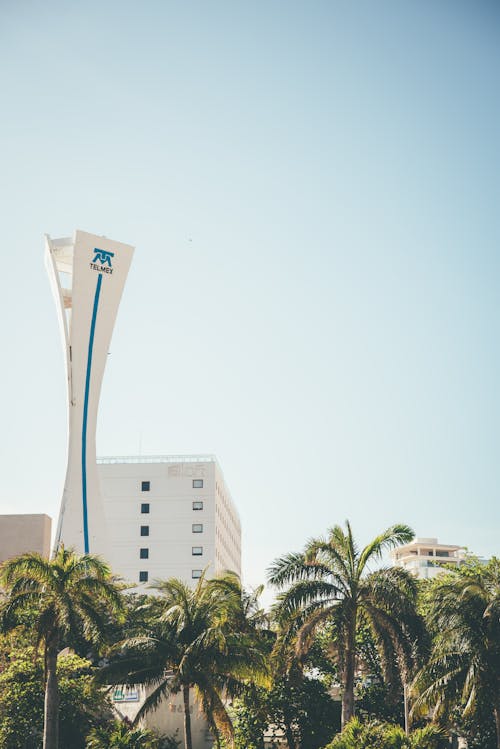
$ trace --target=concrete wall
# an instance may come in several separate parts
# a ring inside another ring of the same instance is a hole
[[[241,524],[234,504],[220,468],[216,463],[215,469],[215,571],[232,570],[241,576]]]
[[[0,562],[28,552],[36,552],[48,558],[50,554],[51,536],[51,518],[44,514],[22,514],[18,515],[0,515]]]

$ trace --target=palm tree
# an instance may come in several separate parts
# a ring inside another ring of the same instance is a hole
[[[147,634],[128,639],[123,643],[118,657],[103,671],[102,679],[108,682],[148,686],[151,690],[136,717],[136,721],[153,709],[169,694],[182,693],[184,706],[184,729],[185,749],[192,749],[191,724],[189,698],[192,688],[219,747],[221,733],[232,742],[233,727],[225,706],[224,697],[236,694],[245,680],[266,673],[265,660],[257,632],[248,621],[244,624],[244,603],[238,577],[230,574],[218,579],[206,580],[204,573],[193,590],[176,577],[155,584],[161,595],[159,606],[152,606],[153,614]]]
[[[339,526],[332,527],[327,537],[310,540],[302,553],[292,553],[275,560],[269,571],[269,581],[278,588],[289,587],[279,595],[275,610],[278,620],[296,634],[296,656],[303,657],[310,647],[315,630],[325,622],[332,622],[335,635],[335,650],[342,686],[342,726],[346,725],[354,714],[354,685],[358,655],[356,632],[361,625],[369,627],[381,658],[382,668],[386,681],[391,685],[397,681],[399,668],[405,681],[414,667],[417,653],[415,647],[423,630],[416,612],[416,583],[410,575],[400,568],[382,569],[369,573],[369,564],[379,561],[384,551],[412,540],[414,533],[407,525],[393,525],[360,550],[354,540],[349,522],[346,522],[346,532]]]
[[[413,685],[413,693],[418,695],[412,711],[433,709],[435,719],[448,719],[454,707],[458,705],[464,717],[473,715],[478,706],[490,705],[496,726],[497,746],[500,749],[500,560],[494,558],[486,565],[472,562],[439,577],[431,590],[431,601],[428,616],[429,625],[435,636],[430,659],[417,676]]]
[[[101,641],[109,615],[121,610],[121,596],[111,577],[109,567],[97,557],[89,555],[79,556],[61,546],[50,561],[36,553],[25,554],[4,563],[0,573],[0,583],[7,593],[1,609],[2,629],[7,632],[22,623],[32,631],[36,646],[43,644],[45,663],[45,697],[43,749],[58,749],[58,714],[59,698],[57,668],[57,659],[59,651],[70,643],[72,638],[97,644]]]

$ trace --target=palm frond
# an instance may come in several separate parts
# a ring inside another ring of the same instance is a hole
[[[146,683],[152,690],[146,698],[137,713],[133,721],[133,725],[137,725],[138,723],[144,716],[158,708],[160,704],[169,694],[173,693],[172,689],[173,683],[167,678],[165,679],[159,679],[156,683],[152,680]]]
[[[303,553],[289,553],[275,560],[267,570],[267,575],[269,583],[278,588],[282,587],[296,580],[305,580],[314,579],[322,575],[319,569],[308,564]]]
[[[297,633],[296,648],[296,655],[301,661],[309,651],[312,642],[312,638],[319,625],[332,618],[332,614],[331,607],[318,608],[315,612],[308,616],[306,620]]]
[[[359,573],[362,574],[366,566],[370,560],[378,561],[384,552],[402,544],[410,543],[414,537],[414,532],[409,526],[402,524],[395,524],[387,529],[370,542],[362,551],[359,560]]]
[[[279,622],[283,622],[287,620],[293,620],[296,614],[307,609],[312,605],[315,609],[318,605],[323,608],[343,599],[338,588],[330,583],[322,580],[315,580],[313,581],[300,581],[290,586],[288,590],[277,596],[276,601],[272,608],[272,613],[275,619]]]

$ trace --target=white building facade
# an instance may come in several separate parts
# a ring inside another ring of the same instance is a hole
[[[465,548],[457,545],[439,544],[437,538],[416,538],[413,542],[399,547],[391,551],[391,556],[394,566],[402,567],[419,579],[426,579],[435,577],[443,571],[443,565],[457,565],[464,561],[466,554]]]
[[[155,580],[177,577],[194,586],[205,568],[209,577],[228,569],[241,575],[241,528],[238,514],[216,458],[210,455],[196,456],[151,456],[99,458],[97,462],[103,500],[104,515],[108,532],[108,546],[105,555],[115,573],[123,577],[126,582],[139,586],[151,586]]]

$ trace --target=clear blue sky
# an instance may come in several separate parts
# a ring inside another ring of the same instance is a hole
[[[47,512],[56,519],[65,469],[65,386],[56,315],[43,265],[43,232],[62,237],[79,228],[134,244],[137,248],[114,334],[102,396],[98,441],[99,454],[216,452],[242,517],[245,582],[256,585],[275,556],[302,547],[306,539],[349,517],[361,542],[395,521],[408,522],[418,534],[465,545],[482,556],[498,553],[500,462],[499,248],[500,242],[500,5],[486,0],[243,2],[6,2],[0,2],[0,203],[2,238],[1,512]]]

